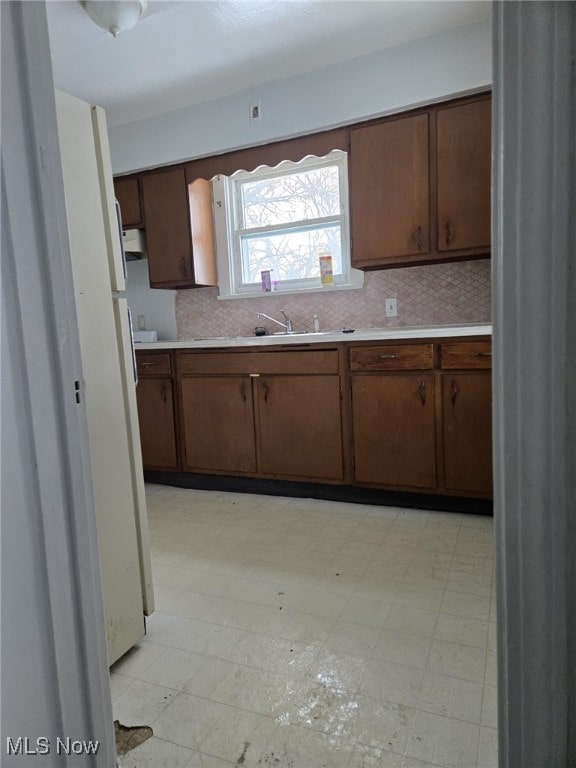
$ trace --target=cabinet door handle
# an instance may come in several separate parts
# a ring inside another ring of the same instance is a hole
[[[446,246],[450,245],[454,235],[454,230],[450,222],[451,221],[447,221],[445,225],[445,232]]]
[[[187,278],[188,276],[188,268],[187,264],[186,259],[183,255],[179,261],[179,271],[182,278]]]
[[[167,403],[166,386],[166,384],[165,383],[162,387],[161,392],[161,397],[165,405]]]
[[[399,357],[399,355],[393,354],[382,354],[378,356],[382,359],[398,359]]]
[[[452,379],[451,386],[451,401],[454,406],[456,403],[457,396],[459,392],[459,389],[456,381]]]
[[[247,399],[246,392],[246,383],[242,381],[241,385],[240,390],[241,397],[244,403]]]
[[[267,382],[263,382],[262,385],[264,392],[264,402],[268,402],[269,391],[269,386]]]
[[[419,386],[418,389],[420,399],[423,406],[425,405],[426,401],[426,385],[424,381],[422,381]]]
[[[421,226],[418,226],[416,230],[414,231],[413,235],[413,239],[419,251],[422,247],[422,230]]]
[[[476,352],[475,355],[477,357],[492,357],[492,352],[480,351],[481,352]]]

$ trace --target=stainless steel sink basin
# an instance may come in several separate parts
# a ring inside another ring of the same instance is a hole
[[[259,336],[254,335],[248,336],[204,336],[194,337],[189,340],[196,342],[222,342],[238,340],[248,340],[256,342],[261,339],[275,339],[280,340],[284,338],[298,338],[319,337],[333,333],[333,331],[308,332],[304,331],[300,332],[281,332]]]
[[[195,337],[191,340],[196,341],[216,341],[229,340],[237,337],[225,336],[204,336],[202,337]]]
[[[332,332],[327,331],[321,332],[323,331],[307,332],[308,331],[298,332],[293,331],[291,332],[275,332],[271,335],[281,337],[285,336],[289,337],[302,336],[317,336],[326,335]]]

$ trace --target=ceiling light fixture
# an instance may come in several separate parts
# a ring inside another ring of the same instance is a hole
[[[145,13],[148,7],[148,0],[83,0],[81,4],[95,24],[109,32],[115,37],[121,32],[131,30]]]

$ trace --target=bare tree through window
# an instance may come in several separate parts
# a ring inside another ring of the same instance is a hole
[[[342,273],[340,216],[341,212],[339,169],[337,164],[241,182],[240,218],[243,283],[259,283],[261,270],[273,270],[273,280],[289,280],[319,277],[319,255],[327,252],[332,255],[334,275]]]

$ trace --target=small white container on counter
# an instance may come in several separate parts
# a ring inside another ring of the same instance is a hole
[[[142,331],[133,331],[133,337],[134,343],[153,343],[157,342],[157,331],[146,330]]]

